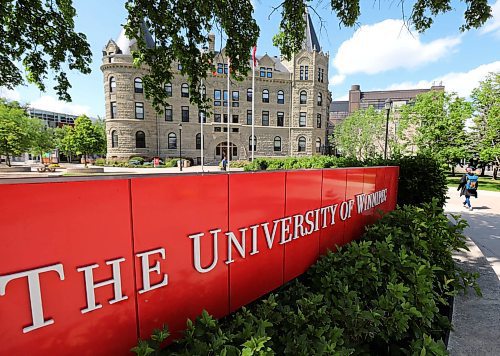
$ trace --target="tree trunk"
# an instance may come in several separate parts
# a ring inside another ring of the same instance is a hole
[[[11,164],[9,152],[6,152],[6,162],[8,167],[11,167]]]
[[[483,177],[485,176],[486,165],[485,165],[481,168],[481,172],[480,176]]]
[[[452,163],[451,167],[452,165],[451,170],[452,177],[456,176],[455,175],[455,167]]]
[[[498,176],[498,166],[495,166],[493,169],[493,179],[496,180]]]
[[[85,168],[87,168],[87,155],[88,154],[84,153],[84,158]]]

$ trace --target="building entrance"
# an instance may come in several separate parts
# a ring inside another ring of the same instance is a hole
[[[215,153],[215,158],[218,160],[222,160],[222,158],[227,155],[226,154],[228,150],[228,146],[227,142],[222,142],[216,146]],[[235,144],[231,143],[229,145],[229,150],[230,154],[229,158],[230,160],[234,160],[238,159],[238,150]]]

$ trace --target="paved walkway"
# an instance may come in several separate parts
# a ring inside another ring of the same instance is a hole
[[[468,211],[462,206],[463,200],[455,189],[449,189],[448,195],[450,198],[445,208],[447,213],[460,213],[463,218],[467,220],[470,226],[463,232],[470,238],[468,244],[470,251],[464,251],[455,255],[458,264],[468,271],[480,273],[478,282],[484,296],[478,297],[473,290],[465,295],[460,293],[454,300],[453,318],[454,330],[450,335],[448,346],[451,355],[500,355],[500,193],[479,190],[478,199],[470,198],[474,211]]]

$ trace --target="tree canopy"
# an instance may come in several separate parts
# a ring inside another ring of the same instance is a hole
[[[86,74],[90,74],[91,51],[85,35],[74,31],[74,19],[76,12],[72,5],[72,0],[58,0],[54,1],[34,0],[0,0],[0,85],[11,89],[24,83],[21,69],[17,64],[21,64],[25,71],[27,81],[36,85],[40,90],[45,91],[45,81],[51,71],[56,84],[54,88],[61,100],[71,101],[68,91],[71,87],[65,69],[66,64],[70,71],[74,69]]]
[[[235,79],[239,75],[245,75],[250,69],[250,49],[256,44],[259,33],[259,28],[253,16],[253,7],[250,0],[231,1],[223,0],[127,0],[126,4],[129,14],[126,27],[127,35],[137,40],[138,49],[134,54],[135,65],[147,65],[151,72],[143,78],[146,97],[151,99],[156,110],[160,111],[168,104],[168,96],[163,86],[172,79],[174,64],[179,63],[182,67],[181,73],[188,76],[190,87],[190,101],[204,109],[207,105],[199,90],[201,82],[213,69],[212,54],[207,51],[210,31],[215,29],[226,34],[226,54],[231,60],[231,70]],[[274,44],[279,48],[282,55],[288,59],[301,48],[304,38],[305,19],[304,14],[306,8],[314,9],[312,0],[283,0],[275,10],[281,10],[280,32],[274,37]],[[452,10],[451,0],[416,0],[411,7],[404,1],[399,2],[403,12],[410,15],[406,19],[409,26],[421,32],[431,27],[435,16]],[[461,30],[480,27],[491,15],[491,9],[486,0],[459,0],[467,5]],[[360,0],[330,0],[331,9],[337,16],[340,26],[351,26],[355,25],[361,13]],[[154,48],[149,48],[144,40],[144,20],[156,43]]]
[[[75,120],[75,125],[70,134],[73,146],[76,150],[76,153],[84,155],[85,166],[87,166],[87,158],[89,154],[100,153],[105,152],[106,143],[105,136],[103,133],[103,126],[97,123],[93,123],[91,119],[84,115],[82,115]]]
[[[5,155],[6,157],[6,162],[9,167],[11,163],[10,161],[11,157],[27,152],[31,146],[31,138],[30,134],[32,131],[30,127],[30,119],[26,114],[25,110],[16,102],[8,102],[0,97],[0,154]]]

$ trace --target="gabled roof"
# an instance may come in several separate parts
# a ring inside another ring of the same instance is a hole
[[[131,55],[131,48],[135,45],[137,41],[135,39],[131,39],[126,36],[125,30],[123,27],[121,31],[115,42],[121,51],[121,54],[126,54]],[[151,35],[144,22],[141,22],[141,29],[144,35],[144,39],[148,48],[151,48],[155,46],[155,43]]]
[[[321,47],[317,38],[311,18],[306,8],[304,15],[306,23],[305,34],[304,42],[303,43],[302,47],[309,52],[316,51],[316,52],[320,52],[321,51]]]

